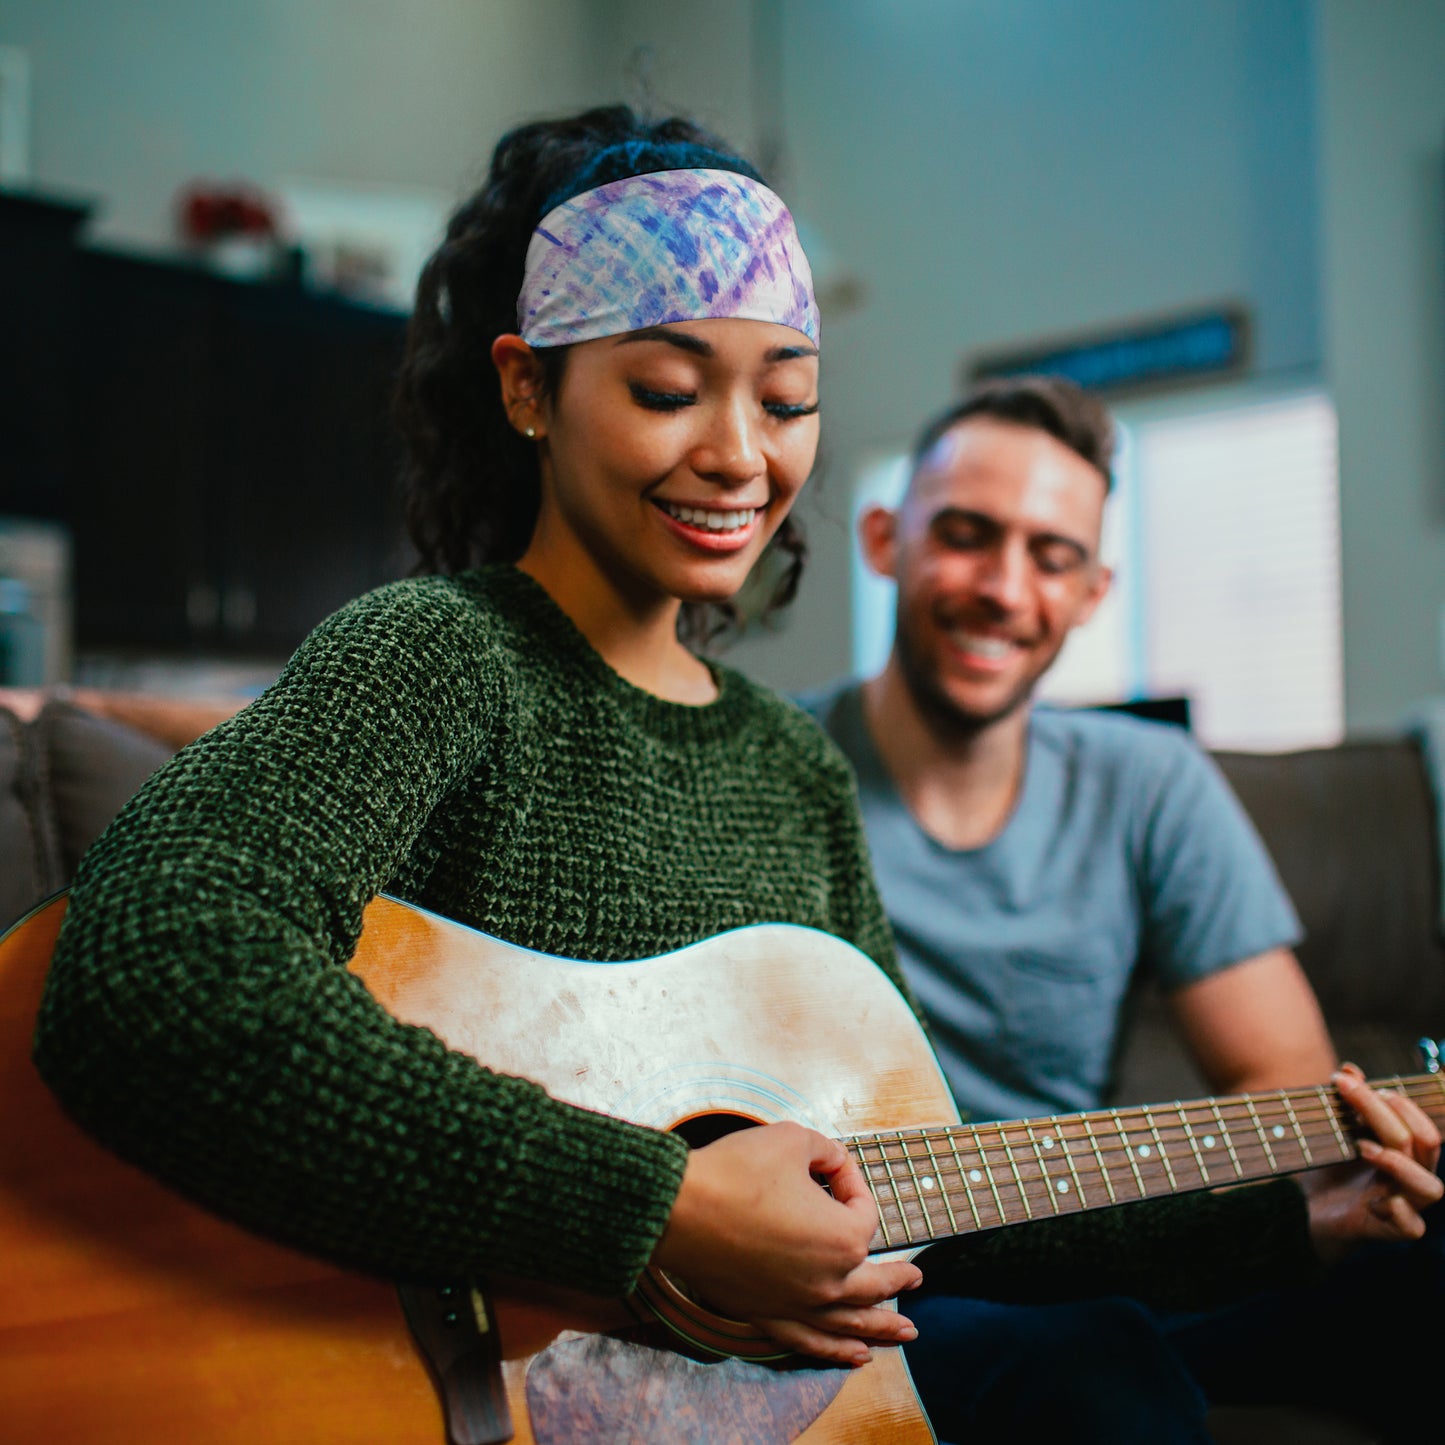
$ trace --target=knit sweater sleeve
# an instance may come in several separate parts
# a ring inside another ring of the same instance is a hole
[[[660,1237],[681,1181],[686,1149],[678,1139],[554,1101],[536,1084],[490,1072],[424,1030],[392,1020],[344,965],[356,946],[364,904],[386,883],[455,779],[505,764],[506,662],[463,597],[443,584],[410,583],[361,599],[316,631],[265,697],[181,754],[132,801],[83,862],[51,970],[35,1045],[35,1063],[69,1112],[105,1144],[197,1200],[256,1230],[341,1262],[396,1278],[443,1279],[502,1272],[607,1294],[627,1291]]]

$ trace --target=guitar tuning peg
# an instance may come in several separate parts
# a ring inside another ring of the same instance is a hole
[[[1445,1048],[1445,1040],[1438,1040],[1427,1037],[1423,1037],[1417,1041],[1417,1047],[1420,1051],[1426,1072],[1436,1075],[1442,1071],[1442,1048]]]

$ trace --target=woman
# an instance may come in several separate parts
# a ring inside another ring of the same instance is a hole
[[[914,1264],[866,1262],[875,1216],[860,1175],[837,1144],[791,1124],[743,1131],[689,1154],[676,1138],[555,1102],[530,1082],[494,1074],[384,1013],[347,969],[365,903],[381,889],[533,949],[587,960],[652,956],[753,921],[799,922],[848,938],[902,986],[871,877],[845,765],[801,713],[683,645],[713,630],[770,541],[794,560],[778,591],[790,592],[802,550],[787,515],[813,464],[818,434],[818,328],[809,275],[787,212],[750,167],[680,120],[650,125],[615,108],[516,130],[499,144],[487,183],[453,220],[421,283],[399,394],[411,455],[412,527],[430,576],[380,589],[320,625],[266,696],[179,756],[126,810],[84,861],[53,967],[36,1044],[37,1064],[69,1110],[110,1146],[215,1209],[280,1239],[390,1277],[451,1280],[499,1272],[615,1296],[651,1261],[677,1271],[717,1307],[822,1360],[861,1364],[871,1344],[911,1340],[913,1325],[880,1303],[920,1282]],[[1206,1201],[1169,1229],[1207,1271],[1243,1281],[1307,1268],[1308,1232],[1300,1195],[1286,1183]],[[1416,1188],[1409,1120],[1360,1095],[1397,1148],[1382,1158],[1401,1193]],[[1119,1239],[1109,1211],[1086,1239]]]

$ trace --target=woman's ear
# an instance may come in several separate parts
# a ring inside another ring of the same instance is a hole
[[[496,337],[491,346],[491,358],[498,372],[505,411],[514,428],[530,440],[539,439],[545,432],[541,402],[544,388],[541,367],[535,352],[518,334],[505,333]]]

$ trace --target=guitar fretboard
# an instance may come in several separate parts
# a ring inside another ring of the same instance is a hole
[[[873,1246],[884,1251],[1011,1224],[1150,1198],[1260,1179],[1354,1159],[1357,1155],[1354,1117],[1329,1085],[1264,1093],[979,1125],[958,1125],[855,1136],[844,1141],[864,1171],[879,1207],[880,1227]],[[1445,1126],[1445,1073],[1371,1081],[1407,1096]]]

